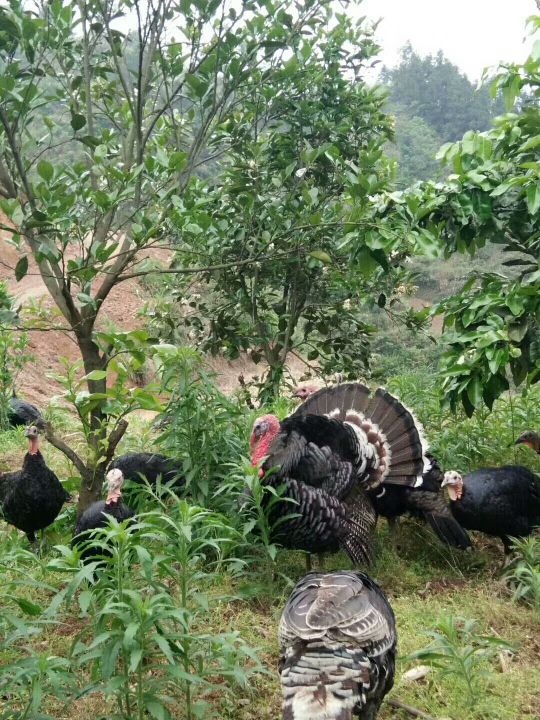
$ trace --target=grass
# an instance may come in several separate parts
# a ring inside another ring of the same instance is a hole
[[[440,720],[531,720],[540,716],[539,616],[532,608],[512,601],[512,594],[499,577],[504,554],[498,540],[475,535],[475,552],[466,554],[452,551],[440,545],[426,527],[412,520],[405,520],[398,529],[396,550],[391,541],[386,524],[382,519],[378,526],[376,563],[370,572],[388,594],[396,616],[399,636],[399,653],[395,684],[390,697],[417,708]],[[212,691],[210,700],[217,717],[227,720],[277,720],[280,716],[280,693],[277,669],[278,651],[276,632],[280,613],[291,586],[305,573],[305,559],[302,553],[281,551],[277,559],[279,574],[271,585],[265,584],[251,597],[245,587],[258,581],[253,575],[219,570],[202,582],[201,590],[211,597],[230,597],[212,604],[212,612],[204,617],[204,631],[211,633],[237,632],[255,650],[266,672],[254,676],[247,688],[237,687],[231,695]],[[450,615],[477,619],[481,633],[499,636],[518,648],[505,671],[496,661],[475,707],[470,707],[464,687],[457,678],[440,678],[433,670],[421,681],[405,682],[402,674],[411,667],[405,656],[430,643],[425,633],[433,628],[439,619]],[[75,598],[69,607],[60,611],[56,617],[57,625],[49,627],[31,640],[31,652],[67,657],[76,636],[90,619],[82,617]],[[47,545],[41,558],[28,557],[24,561],[28,577],[55,588],[65,583],[65,576],[46,569],[47,562],[58,555],[53,545],[69,543],[76,508],[68,507],[47,533]],[[97,692],[66,705],[47,697],[43,710],[57,720],[77,720],[90,716],[96,719],[113,717],[114,707],[111,698]],[[0,434],[0,470],[13,469],[20,466],[26,445],[21,429]],[[152,438],[148,419],[134,418],[119,452],[148,446]],[[76,490],[72,468],[56,450],[44,444],[43,451],[49,465],[66,483],[69,490]],[[22,535],[0,522],[0,543],[4,552],[11,547],[27,547]],[[17,592],[33,603],[46,606],[55,592],[42,587],[21,588]],[[350,568],[350,561],[341,554],[325,559],[325,570]],[[409,715],[384,704],[379,717],[383,720],[404,720]],[[17,658],[17,651],[10,649],[0,653],[0,666]],[[14,569],[0,569],[5,587],[15,578]],[[178,703],[173,716],[181,720],[186,716]],[[488,439],[493,435],[489,424]]]

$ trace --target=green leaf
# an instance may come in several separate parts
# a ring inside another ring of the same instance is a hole
[[[37,165],[37,171],[40,177],[47,182],[50,182],[53,177],[54,173],[54,169],[51,163],[45,160],[40,160]]]
[[[24,613],[33,617],[38,616],[43,612],[43,609],[38,605],[28,600],[28,599],[16,596],[11,597],[17,604]]]
[[[309,253],[309,256],[314,258],[326,264],[328,264],[332,262],[332,260],[330,256],[327,252],[320,250],[316,250]]]
[[[28,269],[28,259],[26,255],[19,259],[16,265],[15,270],[15,277],[18,283],[27,273]]]
[[[473,378],[469,382],[466,389],[469,400],[472,406],[476,408],[481,404],[482,398],[482,384],[480,380],[477,376],[473,376]]]
[[[82,128],[86,125],[86,118],[81,114],[73,113],[72,111],[71,116],[71,126],[75,132],[76,132]]]
[[[537,212],[540,207],[540,184],[530,184],[527,188],[526,194],[527,196],[527,206],[530,214],[534,216]]]
[[[95,370],[90,372],[90,373],[86,375],[86,380],[92,380],[96,381],[104,379],[107,377],[107,372],[104,370]]]

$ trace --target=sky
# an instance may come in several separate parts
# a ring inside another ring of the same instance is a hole
[[[532,44],[526,29],[525,22],[527,17],[538,12],[535,0],[363,0],[355,14],[373,19],[383,18],[377,29],[377,40],[382,49],[379,57],[384,64],[391,66],[397,63],[400,49],[409,40],[416,51],[423,55],[436,53],[439,49],[473,81],[479,80],[485,66],[496,66],[499,61],[524,61]]]

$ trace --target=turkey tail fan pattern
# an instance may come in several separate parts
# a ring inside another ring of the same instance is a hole
[[[373,395],[368,387],[360,383],[347,383],[333,387],[323,388],[309,397],[303,404],[298,407],[293,416],[313,415],[325,415],[353,426],[361,441],[375,447],[379,461],[376,467],[371,470],[368,486],[372,489],[383,482],[396,485],[417,486],[422,484],[422,474],[429,469],[430,464],[426,456],[428,447],[424,437],[422,426],[410,410],[383,388],[378,388]]]
[[[365,573],[342,571],[324,574],[311,573],[297,583],[283,611],[279,627],[280,661],[279,665],[283,695],[283,720],[351,720],[355,716],[373,720],[385,695],[392,688],[394,672],[396,640],[395,620],[391,607],[379,587]]]

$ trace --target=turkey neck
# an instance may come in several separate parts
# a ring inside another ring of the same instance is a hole
[[[37,437],[33,438],[29,438],[29,447],[28,452],[29,454],[34,456],[39,454],[39,442]]]

